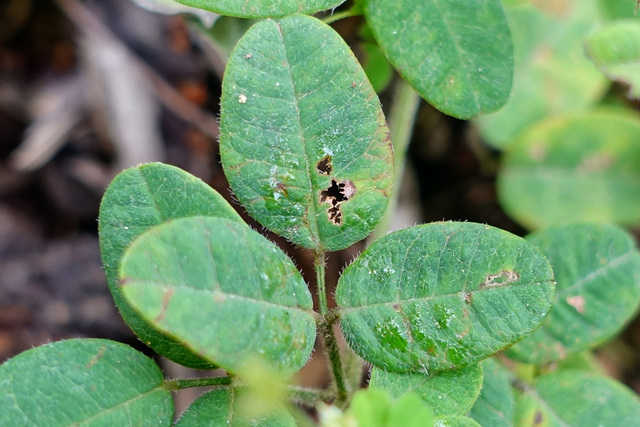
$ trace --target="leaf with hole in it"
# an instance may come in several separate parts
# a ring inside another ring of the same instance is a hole
[[[500,427],[514,427],[514,399],[508,372],[505,368],[492,358],[480,362],[484,372],[484,377],[481,392],[468,415],[483,426]]]
[[[513,50],[509,28],[499,0],[475,0],[471,2],[460,0],[407,0],[400,2],[393,0],[367,0],[365,4],[365,15],[374,35],[388,58],[398,71],[424,99],[446,114],[465,119],[483,113],[495,111],[504,105],[510,93],[513,73]]]
[[[529,229],[537,229],[574,221],[589,221],[612,222],[630,226],[640,224],[640,116],[624,110],[602,110],[583,114],[546,120],[531,128],[509,147],[503,160],[497,183],[498,196],[502,206],[510,216]]]
[[[221,103],[220,146],[222,162],[233,191],[252,216],[266,227],[305,248],[342,249],[367,236],[384,214],[392,181],[393,163],[388,131],[378,99],[362,69],[344,41],[334,30],[314,18],[303,16],[293,16],[280,20],[268,20],[257,23],[241,39],[231,56],[225,72]]]
[[[634,238],[621,228],[607,224],[570,224],[546,229],[528,236],[527,240],[538,247],[551,263],[557,283],[556,301],[551,311],[539,329],[506,352],[508,356],[524,362],[537,364],[555,361],[599,344],[615,335],[633,318],[640,306],[640,254],[635,246]]]
[[[194,401],[176,423],[174,427],[206,427],[220,426],[243,427],[247,426],[262,427],[296,427],[295,421],[290,413],[280,406],[272,407],[269,413],[254,415],[246,412],[250,409],[251,402],[246,400],[251,397],[246,392],[246,388],[226,387],[220,387],[200,396]]]
[[[503,148],[511,144],[516,137],[530,126],[547,117],[584,111],[596,104],[608,88],[607,80],[584,55],[584,39],[591,33],[598,18],[597,2],[580,0],[526,1],[513,5],[504,5],[512,33],[515,56],[515,67],[512,93],[505,106],[497,112],[481,116],[476,119],[484,140],[494,147]],[[605,0],[610,3],[622,3],[617,1]]]
[[[376,366],[391,371],[402,372],[416,370],[427,373],[468,366],[510,346],[527,335],[540,324],[550,309],[554,294],[553,276],[549,264],[535,246],[512,234],[492,227],[473,223],[443,222],[408,228],[388,235],[376,241],[347,268],[340,278],[336,292],[336,300],[340,308],[342,329],[349,343],[356,353]]]
[[[448,417],[466,414],[480,393],[483,381],[483,372],[481,366],[476,364],[457,370],[442,371],[432,374],[425,374],[418,372],[398,373],[390,372],[374,367],[371,372],[370,389],[384,389],[391,397],[396,398],[407,392],[412,392],[418,394],[420,398],[432,407],[436,417]]]
[[[629,85],[629,97],[640,98],[640,21],[629,20],[627,21],[616,21],[600,29],[588,37],[586,41],[587,53],[596,65],[600,69],[613,80],[621,81]]]
[[[279,17],[296,14],[311,14],[322,11],[335,8],[346,0],[280,0],[276,1],[272,0],[175,0],[178,2],[193,7],[206,10],[224,15],[245,18],[258,18]]]
[[[315,341],[315,321],[313,316],[311,296],[302,277],[292,262],[277,246],[243,224],[225,219],[210,217],[192,217],[175,220],[148,231],[129,248],[122,260],[120,286],[127,302],[160,331],[174,338],[205,359],[233,372],[240,372],[258,358],[282,374],[292,374],[303,366],[308,359]]]
[[[185,366],[196,368],[211,368],[211,363],[199,357],[180,343],[156,330],[127,304],[117,283],[120,261],[127,247],[138,237],[151,228],[173,219],[198,215],[222,217],[243,223],[239,216],[221,195],[199,179],[175,167],[159,163],[152,163],[131,168],[124,171],[115,178],[107,190],[101,202],[99,220],[100,246],[103,264],[112,296],[123,318],[136,334],[148,345],[162,355]]]
[[[640,400],[637,395],[620,383],[610,378],[587,373],[580,371],[558,371],[541,377],[534,383],[532,388],[527,386],[516,401],[515,425],[520,426],[577,427],[625,426],[634,426],[640,419]]]
[[[102,339],[73,339],[45,345],[28,350],[0,365],[0,426],[28,426],[113,425],[170,426],[173,419],[173,402],[170,392],[163,388],[164,377],[158,366],[148,357],[124,344]]]

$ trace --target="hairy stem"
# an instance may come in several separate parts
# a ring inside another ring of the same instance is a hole
[[[335,333],[333,329],[334,320],[335,316],[329,314],[327,299],[325,271],[326,262],[324,249],[316,249],[315,254],[315,265],[319,306],[319,311],[322,316],[322,320],[318,324],[323,343],[326,349],[332,375],[337,391],[337,403],[340,404],[346,401],[348,393],[345,381],[345,372],[341,360],[340,351]]]
[[[374,241],[383,236],[388,232],[391,220],[397,205],[405,166],[406,154],[412,133],[416,115],[418,109],[420,98],[410,85],[405,80],[400,79],[397,84],[394,95],[393,103],[389,117],[389,127],[394,150],[394,182],[393,191],[385,214],[370,238],[370,241]]]
[[[170,380],[165,380],[163,384],[163,388],[172,391],[187,388],[197,387],[214,386],[220,386],[229,385],[233,382],[231,377],[210,377],[208,378],[180,379]]]
[[[344,19],[349,17],[362,15],[363,11],[361,6],[358,3],[351,8],[347,10],[332,14],[322,19],[324,23],[328,25],[339,20]]]

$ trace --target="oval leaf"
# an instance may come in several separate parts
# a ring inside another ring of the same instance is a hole
[[[624,82],[630,86],[629,97],[640,98],[640,21],[628,21],[617,21],[602,28],[588,37],[586,41],[587,51],[590,57],[594,62],[610,79]]]
[[[277,246],[243,224],[219,218],[207,217],[180,218],[147,232],[133,244],[123,257],[121,271],[121,288],[126,299],[146,320],[162,331],[183,343],[202,357],[230,371],[238,372],[258,358],[284,374],[292,374],[306,363],[315,342],[315,322],[312,313],[312,299],[305,283],[293,263]]]
[[[457,0],[367,0],[365,4],[366,17],[378,42],[393,65],[424,99],[446,114],[465,119],[479,114],[495,111],[504,105],[510,93],[513,71],[513,50],[509,28],[499,0],[475,0],[470,2]]]
[[[598,102],[608,87],[607,80],[584,54],[584,38],[589,35],[598,19],[597,2],[580,0],[538,1],[534,2],[527,0],[505,8],[512,34],[515,54],[515,67],[512,93],[505,106],[497,112],[479,117],[477,121],[485,141],[495,147],[506,147],[523,131],[540,120],[550,116],[584,111]],[[616,1],[604,0],[610,3],[625,3]]]
[[[243,37],[232,54],[225,72],[221,105],[221,156],[226,175],[236,195],[253,217],[266,227],[305,248],[342,249],[367,236],[384,214],[392,180],[392,150],[384,117],[377,97],[359,64],[341,37],[332,29],[314,18],[303,16],[294,16],[277,21],[267,20],[254,25]]]
[[[640,225],[640,120],[637,115],[622,111],[606,110],[579,115],[547,120],[528,130],[508,149],[498,176],[498,196],[503,208],[515,219],[529,229],[545,228],[553,225],[575,221],[615,222],[624,225]]]
[[[481,393],[470,411],[469,416],[478,422],[481,426],[502,427],[514,427],[514,411],[515,407],[513,394],[509,377],[506,369],[492,358],[480,362],[484,372],[484,376]]]
[[[158,163],[152,163],[131,168],[124,171],[115,178],[107,190],[101,202],[99,220],[100,245],[102,260],[110,290],[121,315],[134,332],[148,345],[160,354],[185,366],[204,369],[212,367],[211,363],[199,357],[178,342],[154,329],[127,304],[118,285],[118,271],[121,257],[128,246],[138,237],[149,229],[172,219],[200,215],[221,217],[242,222],[239,216],[221,195],[199,179],[175,167]]]
[[[29,425],[47,426],[102,425],[170,426],[173,419],[173,402],[170,392],[162,387],[164,379],[159,367],[148,357],[126,345],[111,341],[98,339],[74,339],[41,346],[24,352],[0,365],[0,425],[6,426]]]
[[[256,417],[243,413],[244,409],[252,403],[245,400],[250,397],[243,388],[227,387],[221,387],[213,390],[197,398],[180,418],[174,427],[212,427],[219,426],[242,427],[248,426],[257,427],[295,427],[296,423],[291,414],[281,407],[272,408],[271,413]]]
[[[471,365],[509,346],[527,335],[540,324],[550,309],[554,293],[553,275],[549,264],[534,246],[507,232],[482,224],[446,222],[413,227],[389,234],[375,242],[348,267],[340,278],[335,298],[341,309],[341,325],[346,338],[356,353],[380,368],[399,372],[417,370],[427,373]]]
[[[324,424],[328,427],[338,425],[356,425],[365,427],[393,427],[397,426],[410,427],[431,427],[435,425],[433,411],[416,393],[407,393],[395,399],[391,399],[389,395],[380,389],[364,389],[355,393],[351,402],[345,418],[340,424],[335,422]]]
[[[483,372],[480,365],[476,364],[462,369],[445,371],[429,375],[417,372],[405,373],[397,373],[385,371],[374,367],[371,372],[370,388],[385,390],[391,397],[396,398],[407,392],[413,392],[419,395],[421,399],[431,406],[436,417],[449,417],[466,414],[478,397],[483,381]]]
[[[214,12],[219,14],[244,18],[258,18],[279,17],[296,14],[311,14],[325,10],[334,9],[346,0],[280,0],[276,1],[272,0],[174,0],[185,5]]]
[[[577,371],[558,371],[539,378],[534,385],[533,389],[526,389],[516,402],[516,426],[580,427],[623,426],[635,426],[640,418],[640,400],[637,395],[613,379]]]
[[[621,330],[634,316],[640,305],[640,254],[635,247],[634,239],[623,230],[612,225],[600,224],[575,224],[550,228],[529,236],[528,240],[539,248],[551,263],[557,282],[556,300],[550,314],[534,333],[507,351],[507,355],[521,361],[538,364],[557,360],[600,344]]]

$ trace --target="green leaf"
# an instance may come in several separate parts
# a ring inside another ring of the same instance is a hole
[[[640,19],[639,9],[637,8],[637,4],[634,0],[622,1],[598,0],[599,8],[602,16],[608,20],[625,19]]]
[[[629,85],[629,96],[635,98],[640,98],[640,21],[616,21],[598,30],[587,38],[586,45],[588,54],[594,62],[610,79],[624,82]]]
[[[409,427],[430,427],[434,425],[434,417],[432,409],[415,393],[408,393],[401,396],[394,401],[382,390],[370,389],[358,391],[354,396],[347,414],[353,416],[357,421],[358,427],[394,427],[398,426]]]
[[[232,54],[224,76],[221,104],[221,122],[220,151],[225,173],[237,197],[262,225],[305,248],[342,249],[368,236],[385,211],[393,173],[392,150],[384,117],[377,97],[361,67],[344,41],[334,30],[314,18],[303,16],[293,16],[278,21],[266,20],[254,25],[243,37]]]
[[[385,370],[400,372],[415,370],[427,373],[468,366],[510,346],[527,335],[540,324],[550,309],[554,293],[553,275],[548,262],[533,245],[507,232],[482,224],[446,222],[417,226],[389,234],[375,242],[346,269],[340,278],[336,292],[336,300],[341,309],[341,326],[350,346],[364,359]]]
[[[501,427],[514,427],[514,399],[508,372],[505,368],[492,358],[480,362],[484,372],[484,378],[481,392],[478,398],[468,414],[482,426]]]
[[[585,111],[596,103],[607,89],[607,80],[584,55],[584,38],[593,31],[598,15],[595,1],[573,0],[555,0],[551,1],[523,2],[519,5],[505,8],[512,33],[515,56],[515,68],[512,94],[504,107],[499,111],[476,119],[483,137],[492,146],[502,148],[507,146],[523,131],[541,119],[562,114]],[[620,0],[605,0],[614,4]]]
[[[638,115],[623,111],[600,111],[546,120],[525,132],[506,152],[497,182],[499,201],[508,214],[529,229],[545,228],[553,225],[575,221],[613,222],[631,226],[640,224],[640,120]]]
[[[455,416],[451,417],[438,418],[436,421],[436,426],[439,427],[483,427],[474,420],[470,418],[463,416]]]
[[[551,311],[539,329],[509,350],[506,355],[520,361],[537,364],[559,360],[568,355],[596,346],[619,332],[635,315],[640,305],[640,255],[635,246],[634,238],[622,229],[608,224],[574,224],[549,228],[529,236],[527,240],[538,247],[551,263],[557,283],[556,300]]]
[[[173,402],[170,392],[163,388],[163,376],[157,365],[148,357],[126,345],[103,339],[73,339],[40,346],[24,352],[0,365],[0,426],[68,426],[73,425],[94,426],[117,425],[154,426],[170,426],[173,418]]]
[[[465,119],[483,113],[495,111],[504,105],[510,93],[513,71],[513,50],[509,28],[499,0],[476,0],[472,2],[457,0],[367,0],[365,4],[365,15],[374,35],[388,58],[398,71],[424,99],[446,114]]]
[[[539,378],[534,385],[533,389],[527,388],[516,402],[516,425],[524,427],[528,426],[537,427],[572,427],[629,426],[636,425],[640,417],[640,400],[637,395],[613,379],[577,371],[558,371]]]
[[[243,224],[225,219],[209,217],[193,217],[175,220],[148,231],[131,246],[122,260],[121,275],[121,288],[126,299],[149,322],[162,331],[183,343],[202,357],[230,371],[240,372],[258,358],[283,374],[291,374],[301,368],[308,359],[315,341],[315,323],[312,310],[312,299],[305,283],[293,263],[277,246]]]
[[[407,392],[418,393],[419,397],[433,408],[435,416],[439,417],[461,415],[467,413],[480,393],[483,381],[483,373],[480,365],[476,364],[462,369],[445,371],[429,375],[417,372],[403,373],[388,372],[374,367],[371,372],[370,389],[381,389],[387,392],[391,397],[396,398]]]
[[[258,417],[253,417],[242,411],[252,402],[247,401],[248,396],[246,388],[222,387],[213,390],[202,395],[193,402],[175,425],[175,427],[203,427],[208,426],[215,427],[220,426],[243,427],[247,426],[260,427],[294,427],[296,424],[291,414],[281,406],[272,408],[271,413]]]
[[[280,0],[276,1],[272,0],[174,0],[185,5],[198,8],[225,15],[246,18],[258,18],[279,17],[296,14],[312,14],[321,11],[335,8],[346,0]]]
[[[242,222],[239,216],[222,196],[199,179],[175,167],[158,163],[152,163],[131,168],[124,171],[115,178],[107,190],[101,202],[99,218],[100,246],[103,264],[112,296],[123,318],[136,334],[148,345],[160,354],[182,365],[195,368],[212,368],[211,363],[201,358],[173,339],[155,330],[127,304],[118,285],[118,272],[121,258],[128,246],[138,237],[149,229],[172,219],[200,215],[221,217]]]

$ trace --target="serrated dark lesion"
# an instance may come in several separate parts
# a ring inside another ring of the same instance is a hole
[[[331,185],[326,189],[321,191],[319,199],[321,203],[327,203],[330,205],[327,212],[329,219],[334,225],[342,225],[342,216],[341,203],[351,199],[355,195],[356,189],[355,185],[350,180],[339,181],[331,179]]]

